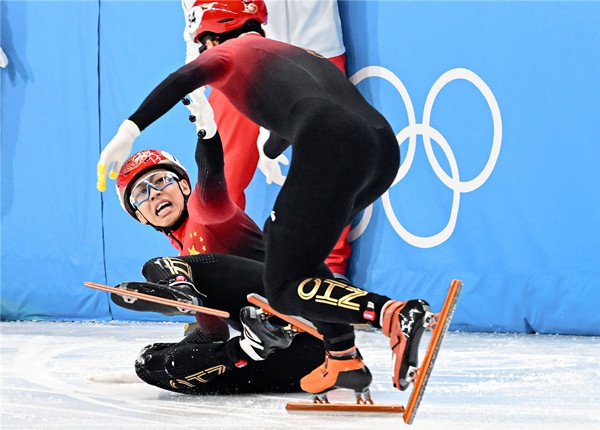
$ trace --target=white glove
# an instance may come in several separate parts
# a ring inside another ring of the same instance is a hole
[[[204,87],[201,87],[190,93],[187,98],[183,101],[185,105],[191,113],[189,118],[196,126],[197,131],[203,138],[208,139],[212,138],[216,134],[217,128],[214,118],[214,112],[204,93]]]
[[[257,146],[259,154],[258,167],[265,176],[267,184],[275,183],[281,186],[284,184],[286,178],[282,173],[280,164],[285,165],[290,164],[288,159],[283,153],[274,159],[267,157],[264,153],[264,145],[270,135],[270,132],[262,127],[260,127],[260,131],[257,140]]]
[[[97,167],[98,180],[97,183],[97,189],[102,192],[106,190],[106,173],[109,167],[111,168],[109,174],[110,179],[116,179],[122,165],[130,154],[134,140],[140,135],[140,131],[137,125],[133,122],[129,120],[125,120],[119,128],[117,133],[104,149],[101,154]]]
[[[0,48],[0,66],[1,68],[5,68],[8,64],[9,62],[7,57],[1,47]]]

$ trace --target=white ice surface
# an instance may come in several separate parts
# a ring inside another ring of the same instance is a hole
[[[306,399],[304,394],[279,395],[185,396],[161,390],[138,381],[133,370],[133,363],[140,349],[149,343],[177,341],[181,338],[183,324],[165,323],[99,323],[1,322],[0,327],[1,380],[0,385],[0,428],[6,429],[302,429],[380,430],[401,428],[426,429],[600,429],[600,337],[464,333],[451,332],[447,335],[413,426],[406,426],[398,414],[355,414],[289,413],[284,410],[286,401]],[[390,355],[386,338],[377,332],[358,331],[357,342],[374,378],[372,393],[376,403],[405,403],[408,395],[392,388],[389,377]],[[349,398],[345,393],[331,393],[330,400]]]

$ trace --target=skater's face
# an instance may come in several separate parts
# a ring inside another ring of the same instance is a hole
[[[215,40],[208,39],[204,44],[207,50],[217,46],[219,45],[219,41]]]
[[[190,195],[191,189],[189,183],[184,179],[180,180],[176,175],[169,171],[163,170],[156,170],[138,180],[132,188],[131,195],[131,203],[137,208],[136,215],[139,220],[144,224],[151,224],[158,227],[168,227],[174,224],[179,218],[185,209],[185,197]]]

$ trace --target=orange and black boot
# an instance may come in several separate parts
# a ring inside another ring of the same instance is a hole
[[[382,332],[389,338],[392,351],[392,378],[394,387],[402,391],[406,390],[413,381],[418,364],[418,351],[420,340],[424,331],[433,321],[433,315],[427,302],[420,299],[403,302],[399,301],[390,301],[383,306],[381,322]]]
[[[356,393],[357,402],[363,403],[367,402],[371,403],[369,391],[369,386],[372,380],[372,376],[369,370],[364,363],[360,354],[356,346],[344,351],[327,351],[324,363],[309,374],[301,379],[301,388],[305,391],[314,395],[314,400],[319,402],[328,403],[326,392],[339,388],[350,389]]]

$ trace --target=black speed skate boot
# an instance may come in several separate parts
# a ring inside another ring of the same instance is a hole
[[[383,306],[382,331],[389,338],[392,351],[392,378],[394,387],[402,391],[406,390],[414,379],[418,363],[418,351],[420,340],[424,331],[433,321],[433,315],[427,302],[418,299],[404,302],[398,301],[390,301]]]
[[[297,332],[286,326],[277,324],[278,319],[267,315],[262,310],[252,306],[246,306],[240,310],[240,319],[243,326],[243,329],[240,341],[240,345],[244,352],[251,358],[256,361],[262,361],[276,349],[284,349],[290,346]]]
[[[369,370],[364,363],[360,354],[356,346],[344,351],[327,351],[324,363],[309,374],[302,378],[300,382],[303,390],[314,395],[314,401],[321,403],[328,403],[327,396],[327,392],[339,388],[350,389],[355,392],[357,403],[372,403],[369,390],[369,386],[372,381],[372,376]]]
[[[200,306],[202,305],[201,295],[190,282],[175,281],[155,284],[147,282],[127,282],[117,285],[116,288],[126,290],[135,291],[153,296],[187,303]],[[184,314],[193,314],[195,312],[156,303],[111,293],[111,300],[120,307],[136,311],[147,312],[156,312],[168,316]]]

